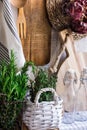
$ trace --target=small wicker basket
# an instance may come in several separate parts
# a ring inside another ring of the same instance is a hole
[[[61,0],[46,0],[46,6],[49,20],[53,28],[58,31],[61,31],[65,29],[70,29],[71,18],[63,13],[62,9],[63,7],[62,8],[62,3],[65,1]],[[72,32],[72,33],[74,40],[77,40],[82,39],[82,38],[87,36],[87,34],[81,34],[74,32]]]
[[[87,34],[80,34],[73,32],[72,31],[72,35],[74,39],[75,40],[79,40],[85,37],[87,37]]]
[[[63,114],[63,100],[57,96],[57,94],[53,88],[43,88],[45,89],[41,89],[37,94],[35,100],[35,102],[33,103],[29,101],[27,104],[23,113],[23,121],[25,124],[29,129],[30,130],[37,130],[35,129],[42,130],[51,129],[58,128],[61,123],[62,118]],[[44,92],[48,92],[46,91],[51,91],[54,95],[54,101],[48,102],[44,101],[39,103],[38,100],[39,102],[40,95]]]
[[[63,0],[46,0],[46,6],[48,15],[50,22],[53,27],[54,28],[58,31],[61,31],[65,29],[69,28],[70,18],[69,16],[65,15],[64,14],[61,7]]]

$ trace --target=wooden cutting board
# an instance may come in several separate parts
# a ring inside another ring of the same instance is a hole
[[[50,55],[51,39],[51,27],[48,21],[47,12],[46,13],[46,8],[45,4],[46,4],[44,0],[29,0],[26,4],[24,8],[25,14],[27,21],[27,39],[25,40],[24,41],[23,47],[24,49],[25,58],[29,61],[29,60],[33,61],[36,65],[44,65],[48,63],[50,59]]]

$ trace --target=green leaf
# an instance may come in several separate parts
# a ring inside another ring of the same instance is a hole
[[[28,76],[26,75],[27,67],[29,66],[26,66],[26,70],[21,73],[22,74],[18,75],[17,74],[18,69],[16,64],[15,63],[15,57],[13,51],[11,51],[11,54],[10,61],[7,65],[4,60],[3,63],[2,61],[0,68],[0,93],[2,93],[6,95],[7,96],[0,96],[0,105],[1,103],[0,108],[0,127],[3,129],[7,129],[11,130],[13,127],[18,114],[19,114],[20,110],[21,110],[22,106],[21,102],[17,103],[17,102],[19,101],[23,101],[26,93],[28,89],[27,84],[28,80]],[[15,102],[16,102],[16,103],[12,103]],[[13,104],[10,104],[11,103]]]
[[[31,101],[34,102],[37,92],[41,90],[43,88],[54,88],[54,90],[56,86],[57,76],[55,75],[49,75],[49,73],[48,72],[43,70],[44,69],[39,69],[38,73],[35,79],[35,82],[33,83],[31,83],[30,89],[31,89],[30,93],[31,97]],[[53,100],[53,96],[51,92],[48,92],[41,94],[40,99],[40,101],[49,101]]]

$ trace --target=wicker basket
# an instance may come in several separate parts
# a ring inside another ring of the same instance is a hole
[[[61,30],[69,28],[70,19],[69,16],[65,15],[64,14],[62,11],[61,5],[62,5],[63,0],[46,0],[46,6],[49,19],[53,27],[54,28],[59,31],[63,31]]]
[[[57,96],[57,94],[53,88],[43,88],[45,89],[41,89],[37,94],[35,100],[35,102],[33,103],[29,101],[27,104],[28,105],[24,108],[26,108],[23,113],[23,121],[25,124],[29,129],[30,130],[42,130],[51,129],[58,128],[61,123],[61,121],[63,114],[63,100]],[[44,92],[48,92],[46,91],[51,91],[54,95],[54,101],[49,102],[43,101],[45,102],[39,102],[41,103],[38,102],[41,94]]]
[[[87,34],[80,34],[73,32],[72,31],[72,35],[74,39],[75,40],[79,40],[85,37],[87,37]]]
[[[61,31],[65,29],[69,29],[70,27],[71,18],[63,13],[62,10],[62,6],[63,0],[46,0],[46,6],[49,19],[50,22],[53,28],[57,30],[57,31]],[[87,34],[81,34],[73,32],[72,33],[74,40],[77,40],[87,36]]]

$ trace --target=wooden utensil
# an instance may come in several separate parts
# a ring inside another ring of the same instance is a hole
[[[24,11],[23,7],[21,8],[19,8],[18,12],[17,25],[18,30],[20,38],[22,39],[26,39],[26,17],[25,19]]]
[[[19,8],[23,7],[26,3],[27,0],[10,0],[11,3],[14,7]]]

